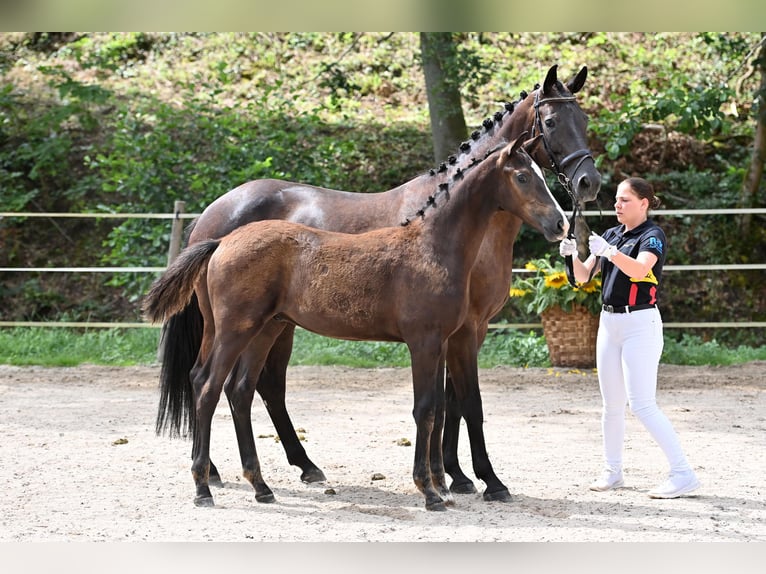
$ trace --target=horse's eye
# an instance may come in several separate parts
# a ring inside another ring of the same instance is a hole
[[[517,176],[517,180],[522,184],[526,184],[528,181],[528,176],[524,173],[519,173]]]
[[[546,119],[544,123],[545,123],[546,127],[551,128],[553,128],[555,124],[555,123],[552,119],[548,118],[549,119]]]

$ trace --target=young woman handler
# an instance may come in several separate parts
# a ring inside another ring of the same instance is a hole
[[[660,203],[650,183],[641,178],[629,178],[619,184],[616,194],[615,210],[619,225],[609,229],[601,237],[593,233],[589,239],[590,256],[583,262],[578,258],[575,239],[566,239],[560,243],[560,255],[573,257],[576,281],[586,282],[593,267],[599,264],[602,275],[602,309],[597,339],[597,369],[602,401],[602,426],[605,467],[601,476],[590,486],[590,490],[605,491],[623,486],[623,448],[625,429],[625,409],[627,404],[664,452],[670,467],[669,479],[648,493],[651,498],[676,498],[699,488],[699,482],[688,462],[672,425],[656,403],[656,390],[658,366],[663,347],[663,328],[660,313],[656,305],[667,248],[665,234],[648,216],[648,210],[658,207]]]

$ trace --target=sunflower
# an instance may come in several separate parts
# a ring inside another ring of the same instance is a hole
[[[555,272],[557,273],[549,274],[545,275],[545,286],[554,288],[559,289],[568,283],[567,275],[563,272]]]
[[[540,314],[550,307],[558,307],[568,309],[577,305],[585,306],[591,314],[596,315],[601,312],[601,281],[599,277],[587,283],[574,286],[570,285],[562,260],[548,254],[547,256],[530,261],[525,264],[525,270],[514,277],[508,293],[513,301],[528,313]]]

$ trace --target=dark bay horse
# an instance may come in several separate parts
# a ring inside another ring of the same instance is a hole
[[[392,190],[379,193],[344,192],[273,179],[251,181],[223,195],[206,208],[193,225],[188,240],[189,245],[211,238],[218,238],[249,222],[267,219],[282,219],[301,223],[320,229],[357,233],[397,224],[420,208],[433,192],[434,183],[447,171],[465,170],[472,162],[501,141],[511,141],[525,131],[542,136],[532,154],[539,164],[550,168],[569,187],[577,202],[595,199],[601,179],[588,150],[586,134],[587,119],[575,100],[588,75],[585,67],[566,86],[557,79],[557,66],[552,66],[543,83],[530,94],[522,92],[521,99],[483,122],[482,130],[474,132],[455,155],[432,172],[421,175]],[[475,486],[460,468],[457,455],[460,416],[466,419],[475,475],[486,483],[484,497],[488,500],[511,500],[507,489],[494,473],[487,454],[483,432],[483,413],[479,389],[477,355],[486,335],[488,323],[507,301],[513,258],[513,243],[523,222],[510,212],[499,212],[493,216],[471,276],[470,305],[460,328],[451,335],[447,350],[447,411],[444,426],[444,462],[455,492],[475,492]],[[189,432],[193,437],[195,421],[189,374],[200,348],[203,324],[195,296],[189,304],[166,322],[164,332],[157,433],[169,428],[172,433]],[[291,464],[301,467],[301,479],[308,482],[325,480],[324,474],[309,458],[297,436],[285,406],[285,375],[292,349],[294,326],[288,323],[277,324],[282,331],[273,344],[262,372],[248,368],[247,354],[260,355],[255,345],[243,354],[231,375],[232,386],[241,377],[257,380],[256,388],[263,400]],[[211,482],[220,481],[215,465],[211,465]]]
[[[443,400],[444,383],[440,373],[450,335],[460,328],[470,308],[470,275],[491,220],[498,210],[511,213],[543,233],[550,242],[562,239],[569,228],[568,220],[548,188],[541,170],[522,147],[522,137],[462,169],[449,170],[432,180],[432,194],[396,226],[355,234],[336,233],[282,220],[267,220],[247,224],[221,239],[192,243],[153,285],[144,302],[146,318],[157,323],[184,309],[195,291],[204,320],[203,344],[191,373],[196,417],[196,448],[192,468],[198,506],[214,505],[209,483],[211,420],[225,382],[241,357],[251,372],[260,372],[283,323],[296,325],[318,334],[343,339],[405,342],[410,352],[414,399],[413,414],[417,428],[413,477],[428,510],[443,510],[451,497],[445,483],[441,449],[432,449],[432,441],[440,442],[441,428],[436,421],[438,406]],[[253,484],[257,501],[272,501],[274,496],[261,475],[249,413],[255,391],[252,378],[242,377],[231,382],[226,394],[233,412],[244,476]]]

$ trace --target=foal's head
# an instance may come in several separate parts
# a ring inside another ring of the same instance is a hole
[[[566,235],[569,225],[566,216],[547,185],[541,169],[534,161],[526,150],[524,146],[534,146],[538,137],[525,143],[524,139],[527,134],[522,135],[502,149],[496,159],[496,167],[502,169],[504,188],[500,194],[500,205],[501,209],[511,212],[542,233],[550,241],[562,240]]]

